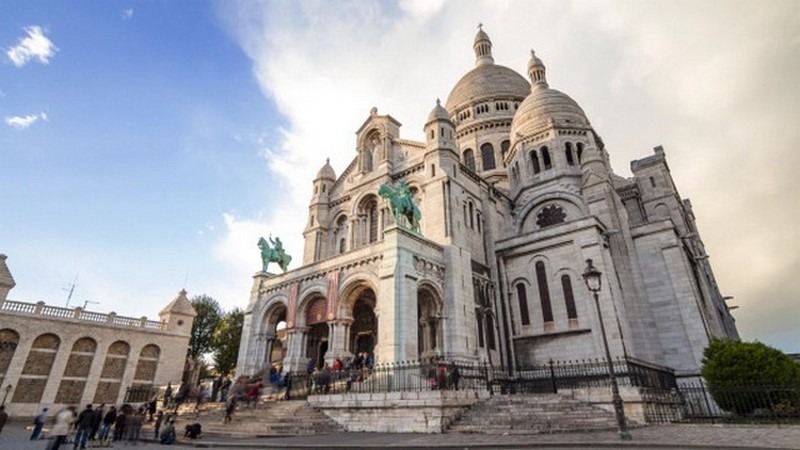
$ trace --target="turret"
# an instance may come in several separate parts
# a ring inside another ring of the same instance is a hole
[[[8,257],[4,254],[0,254],[0,306],[6,299],[9,291],[15,286],[15,282],[5,262]]]
[[[303,264],[309,264],[321,258],[324,252],[322,235],[325,230],[323,224],[327,224],[328,220],[329,206],[329,195],[331,187],[336,180],[335,172],[330,163],[328,158],[325,164],[319,171],[313,182],[313,192],[309,207],[309,217],[304,233],[305,242],[304,247]]]
[[[168,331],[190,337],[193,324],[193,321],[197,314],[187,297],[187,291],[184,289],[179,292],[178,296],[167,305],[159,314],[160,321],[166,324]]]
[[[424,129],[426,137],[426,150],[429,151],[439,149],[449,149],[455,151],[456,147],[455,142],[455,127],[452,122],[446,109],[442,107],[439,99],[436,99],[436,105],[430,113],[425,124]]]

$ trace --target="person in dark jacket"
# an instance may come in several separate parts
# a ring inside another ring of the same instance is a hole
[[[122,441],[125,437],[125,429],[127,420],[125,412],[122,408],[115,418],[114,430],[114,434],[113,441]]]
[[[105,404],[101,404],[98,408],[94,410],[94,414],[92,424],[91,431],[87,440],[91,441],[95,440],[98,432],[102,423],[102,420],[105,413]]]
[[[116,406],[111,406],[109,411],[104,415],[99,435],[99,440],[104,441],[108,439],[111,426],[115,423],[117,415]]]
[[[95,413],[92,409],[92,405],[88,404],[84,410],[79,414],[75,424],[77,431],[74,444],[74,449],[85,449],[88,438],[91,432]]]

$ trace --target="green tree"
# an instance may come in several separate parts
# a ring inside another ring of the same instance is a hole
[[[226,375],[232,372],[236,366],[241,338],[244,319],[244,311],[239,308],[235,308],[225,314],[218,324],[214,332],[213,341],[213,358],[216,370],[219,374]]]
[[[188,356],[197,361],[203,355],[213,351],[213,339],[214,331],[222,318],[223,312],[217,301],[211,297],[206,295],[200,295],[192,298],[190,302],[194,308],[197,314],[194,320],[192,328],[188,351]]]
[[[758,409],[775,409],[776,405],[798,407],[798,393],[800,389],[800,366],[790,357],[778,350],[759,342],[745,342],[729,340],[713,340],[704,352],[702,375],[708,383],[709,389],[716,402],[722,409],[740,414],[749,414]]]

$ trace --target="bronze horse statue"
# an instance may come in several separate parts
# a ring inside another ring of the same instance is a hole
[[[411,231],[418,233],[420,232],[419,222],[421,217],[420,211],[413,201],[409,187],[405,181],[400,181],[397,186],[393,186],[387,183],[381,185],[378,192],[381,197],[388,199],[390,205],[390,209],[396,223],[401,227],[401,217],[405,218]]]
[[[258,246],[261,251],[262,265],[262,271],[266,273],[269,263],[273,262],[277,263],[284,273],[288,270],[288,266],[292,259],[290,255],[286,254],[283,248],[282,243],[279,238],[272,239],[272,237],[269,237],[269,244],[262,236],[258,242]],[[270,248],[270,242],[274,246]]]

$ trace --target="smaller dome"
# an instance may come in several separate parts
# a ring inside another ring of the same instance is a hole
[[[434,121],[441,120],[445,120],[449,122],[450,118],[448,111],[442,106],[441,107],[440,99],[437,98],[436,102],[436,106],[432,109],[427,119],[426,124],[428,124]]]
[[[335,172],[330,163],[329,157],[327,158],[325,164],[319,171],[315,179],[329,179],[335,181],[336,177]]]
[[[531,93],[520,105],[515,114],[512,122],[510,134],[512,139],[512,147],[520,139],[542,131],[551,125],[571,127],[589,127],[590,123],[581,107],[569,96],[557,90],[549,88],[542,84],[537,84]]]

